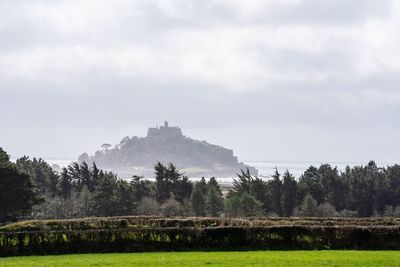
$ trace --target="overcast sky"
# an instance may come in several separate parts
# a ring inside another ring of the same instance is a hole
[[[85,151],[92,154],[104,141],[115,145],[125,136],[144,136],[148,127],[162,124],[164,120],[181,127],[186,135],[230,148],[243,160],[350,161],[400,162],[400,1],[392,0],[270,0],[229,1],[225,0],[130,1],[120,0],[38,1],[0,0],[0,145],[13,156],[74,157]]]

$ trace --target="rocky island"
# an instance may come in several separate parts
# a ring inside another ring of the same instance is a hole
[[[113,148],[108,144],[103,145],[103,150],[96,151],[94,155],[90,156],[86,153],[81,154],[78,161],[95,162],[101,168],[108,169],[117,172],[123,177],[129,177],[133,174],[149,177],[153,177],[153,165],[159,161],[164,164],[171,162],[187,175],[194,177],[210,176],[221,177],[233,177],[242,169],[248,168],[252,174],[257,175],[259,171],[255,168],[238,161],[232,150],[208,143],[209,142],[195,140],[182,134],[181,128],[174,126],[170,127],[166,121],[163,126],[156,127],[148,129],[146,137],[125,137]]]

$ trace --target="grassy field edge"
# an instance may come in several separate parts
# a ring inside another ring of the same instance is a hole
[[[400,251],[248,251],[246,252],[161,252],[139,253],[85,254],[77,254],[50,256],[27,256],[0,258],[0,265],[5,267],[12,266],[105,266],[216,266],[400,266]]]

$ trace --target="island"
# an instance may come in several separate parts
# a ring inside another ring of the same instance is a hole
[[[79,156],[79,161],[88,163],[95,162],[98,167],[116,172],[121,176],[128,178],[134,174],[149,177],[154,177],[154,165],[158,162],[165,164],[173,163],[178,168],[187,175],[191,177],[233,177],[241,170],[249,169],[250,173],[254,175],[258,175],[258,170],[239,161],[231,149],[227,149],[221,146],[212,144],[205,141],[195,140],[182,134],[181,128],[176,126],[170,126],[165,121],[163,126],[149,128],[146,137],[125,137],[118,144],[113,147],[109,144],[102,144],[102,150],[96,151],[93,156],[85,152]]]

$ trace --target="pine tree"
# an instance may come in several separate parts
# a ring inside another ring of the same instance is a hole
[[[159,162],[155,165],[156,183],[156,198],[159,203],[163,203],[164,201],[170,197],[170,183],[168,179],[167,172],[167,168]]]
[[[65,201],[65,199],[69,199],[71,197],[72,189],[73,189],[72,180],[70,177],[66,168],[63,168],[61,174],[61,176],[59,184],[59,191],[61,196]]]
[[[206,209],[206,214],[209,216],[216,217],[220,216],[223,211],[224,206],[223,203],[222,193],[214,186],[210,186],[208,190],[205,209]]]
[[[293,212],[296,206],[297,198],[297,184],[295,179],[293,175],[289,173],[288,169],[284,174],[283,177],[282,193],[283,203],[284,216],[288,217],[293,215]]]
[[[202,186],[203,186],[200,181],[194,185],[191,196],[190,201],[195,216],[205,216],[205,195],[204,195],[202,190]]]
[[[93,195],[94,209],[94,213],[98,216],[113,216],[117,214],[118,210],[117,211],[118,199],[118,188],[117,179],[115,175],[111,173],[107,173],[100,174],[99,184],[97,185]]]
[[[277,169],[275,169],[275,174],[271,177],[273,178],[268,184],[270,192],[271,200],[272,211],[276,213],[278,216],[282,216],[282,182],[280,178],[280,175]]]

